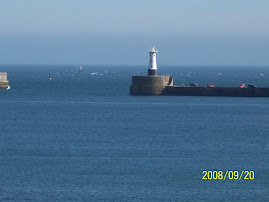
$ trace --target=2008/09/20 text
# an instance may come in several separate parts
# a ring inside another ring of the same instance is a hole
[[[203,176],[202,179],[205,180],[227,180],[225,179],[232,180],[252,180],[255,178],[255,174],[254,171],[246,171],[244,170],[240,171],[234,170],[236,171],[228,170],[226,172],[220,171],[202,171]]]

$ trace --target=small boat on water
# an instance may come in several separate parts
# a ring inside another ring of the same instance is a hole
[[[50,75],[48,75],[48,80],[51,80],[52,79]]]
[[[8,86],[6,90],[9,90],[10,88],[10,86]]]
[[[78,69],[79,72],[83,72],[84,70],[81,65]]]

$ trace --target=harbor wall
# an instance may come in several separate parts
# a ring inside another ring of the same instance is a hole
[[[190,87],[170,86],[172,87],[168,86],[164,89],[163,95],[167,95],[188,96],[221,96],[240,97],[269,97],[269,88],[249,88],[229,87]]]
[[[242,97],[269,97],[269,88],[263,88],[249,87],[245,88],[235,87],[197,87],[175,86],[173,84],[173,78],[170,76],[159,76],[156,75],[152,76],[132,76],[132,84],[130,87],[130,95],[155,95],[178,96],[219,96]]]
[[[0,72],[0,89],[7,89],[9,85],[9,83],[7,79],[7,73],[5,72]]]
[[[152,76],[133,76],[132,79],[132,84],[130,87],[130,94],[133,95],[159,95],[163,94],[165,86],[173,86],[173,78],[170,76],[159,76],[156,75]]]

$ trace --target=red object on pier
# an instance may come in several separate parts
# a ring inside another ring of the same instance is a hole
[[[241,88],[245,88],[245,84],[241,84],[239,87]]]

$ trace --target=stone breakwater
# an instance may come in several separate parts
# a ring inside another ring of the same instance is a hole
[[[5,72],[0,72],[0,89],[7,89],[9,85],[9,81],[7,79],[7,73]]]
[[[151,76],[133,76],[132,79],[132,84],[130,87],[130,94],[133,95],[159,95],[163,94],[164,90],[166,86],[173,86],[173,78],[170,76],[159,76],[155,75],[153,76],[149,75]]]
[[[173,78],[170,76],[154,76],[132,76],[132,84],[130,87],[130,95],[155,95],[178,96],[220,96],[243,97],[269,97],[269,88],[259,88],[252,86],[244,88],[236,87],[195,87],[177,86],[173,85]]]

